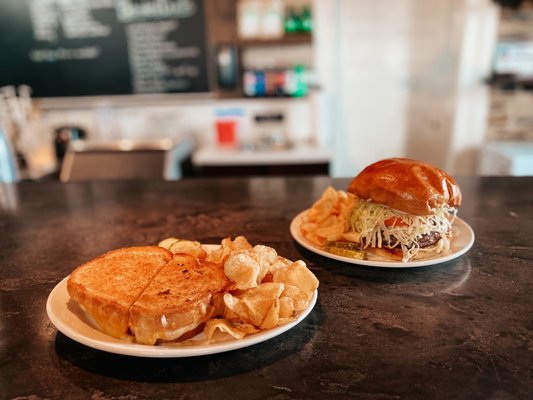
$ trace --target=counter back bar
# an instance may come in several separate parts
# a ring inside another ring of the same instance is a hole
[[[323,258],[299,246],[288,232],[291,219],[310,206],[328,186],[345,190],[350,180],[321,177],[256,178],[197,179],[172,182],[109,182],[87,183],[27,182],[0,185],[0,398],[66,398],[71,399],[116,398],[152,399],[157,398],[208,399],[229,398],[263,399],[376,398],[444,399],[453,398],[486,399],[524,399],[533,397],[533,244],[531,238],[533,223],[533,177],[473,177],[458,179],[464,198],[458,215],[473,228],[477,240],[468,254],[443,264],[411,269],[388,269],[364,267]],[[165,359],[124,356],[96,350],[78,343],[58,332],[46,315],[45,304],[50,291],[78,265],[109,250],[126,246],[153,244],[168,236],[193,239],[206,243],[219,243],[223,237],[243,235],[253,244],[267,244],[289,259],[303,259],[320,281],[317,305],[303,322],[278,337],[244,349],[198,357]]]

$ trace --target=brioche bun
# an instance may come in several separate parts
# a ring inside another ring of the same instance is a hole
[[[368,166],[352,180],[348,188],[348,192],[352,193],[362,199],[374,202],[410,214],[424,216],[431,215],[435,209],[446,204],[451,207],[458,208],[461,203],[461,191],[454,179],[441,169],[426,163],[406,158],[390,158],[379,161]]]

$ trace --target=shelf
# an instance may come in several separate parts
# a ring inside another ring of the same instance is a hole
[[[239,39],[237,42],[238,45],[243,47],[248,46],[275,46],[279,45],[302,44],[308,44],[312,43],[312,34],[289,34],[280,38],[264,39]]]

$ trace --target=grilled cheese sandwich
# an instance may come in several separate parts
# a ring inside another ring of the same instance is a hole
[[[125,248],[111,251],[75,269],[68,279],[67,286],[68,293],[94,320],[100,330],[118,339],[134,341],[144,344],[154,344],[159,340],[176,340],[188,332],[193,331],[211,318],[214,312],[213,300],[216,295],[224,291],[229,284],[221,265],[200,262],[193,256],[181,253],[175,254],[159,246],[142,246]]]

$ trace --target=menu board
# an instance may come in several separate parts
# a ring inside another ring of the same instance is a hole
[[[124,94],[202,92],[209,91],[203,0],[1,0],[0,5],[0,86],[25,84],[31,87],[35,97],[78,96]]]

